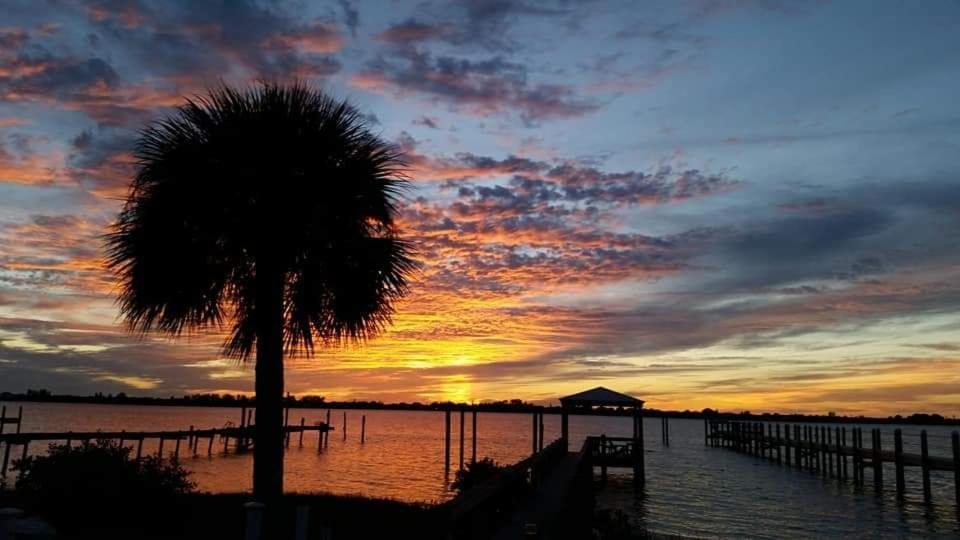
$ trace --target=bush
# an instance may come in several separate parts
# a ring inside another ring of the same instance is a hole
[[[452,487],[459,493],[466,491],[483,482],[491,478],[506,468],[489,458],[483,458],[481,460],[467,464],[465,468],[457,471]]]
[[[143,458],[138,461],[130,457],[130,449],[110,440],[102,440],[73,447],[51,443],[47,455],[28,457],[15,463],[13,468],[20,473],[15,485],[17,494],[31,509],[43,515],[65,530],[84,528],[109,527],[139,522],[160,508],[169,507],[180,495],[194,491],[195,484],[189,480],[189,473],[175,461],[164,461],[154,456]]]

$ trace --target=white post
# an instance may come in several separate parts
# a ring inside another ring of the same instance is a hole
[[[295,540],[307,540],[307,536],[309,520],[309,507],[305,505],[301,505],[296,508]]]
[[[261,534],[263,515],[265,505],[257,502],[249,502],[244,504],[245,513],[246,515],[245,540],[260,540]]]

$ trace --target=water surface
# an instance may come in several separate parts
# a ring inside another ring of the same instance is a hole
[[[702,420],[671,420],[671,446],[661,446],[659,418],[644,421],[648,483],[641,493],[634,493],[628,470],[611,470],[609,483],[598,495],[598,507],[622,509],[633,520],[657,531],[695,536],[753,538],[824,537],[960,537],[960,521],[954,505],[952,473],[932,472],[934,505],[924,506],[918,469],[907,469],[907,500],[901,504],[895,500],[892,464],[885,472],[885,494],[876,497],[869,472],[863,491],[848,483],[825,479],[725,449],[705,447]],[[328,449],[318,453],[316,433],[308,433],[301,448],[295,434],[285,458],[285,487],[290,491],[365,495],[434,503],[452,497],[444,470],[444,415],[440,412],[347,410],[347,438],[343,438],[343,410],[331,412],[334,428]],[[24,431],[151,430],[222,427],[228,422],[239,423],[240,409],[223,408],[24,403]],[[531,416],[526,414],[484,413],[478,414],[477,455],[511,464],[529,455],[531,448]],[[214,457],[207,457],[202,443],[200,455],[194,458],[182,443],[181,458],[201,490],[216,492],[248,491],[251,487],[252,459],[251,454],[222,454],[222,445],[214,444]],[[570,419],[571,445],[578,448],[586,435],[629,436],[632,427],[630,418],[574,416]],[[949,428],[928,427],[931,455],[949,456]],[[313,424],[326,418],[325,409],[291,409],[290,422]],[[919,427],[903,426],[905,452],[919,452]],[[549,441],[559,436],[559,417],[545,417],[545,439]],[[459,414],[453,414],[453,470],[459,460]],[[471,458],[471,420],[466,414],[464,459]],[[885,448],[892,448],[893,426],[882,426]],[[366,415],[366,441],[360,444],[360,416]],[[144,452],[156,452],[156,441],[145,443]],[[31,447],[31,454],[44,451],[42,444]],[[172,451],[173,442],[166,442],[165,452]]]

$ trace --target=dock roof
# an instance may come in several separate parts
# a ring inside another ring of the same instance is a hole
[[[614,391],[604,387],[598,387],[568,396],[560,398],[560,401],[563,406],[622,406],[643,407],[644,401],[628,395]]]

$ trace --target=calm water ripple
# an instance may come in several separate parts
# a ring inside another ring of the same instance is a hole
[[[648,483],[639,497],[634,493],[628,471],[612,469],[608,484],[598,495],[598,507],[622,509],[633,520],[659,532],[702,537],[769,538],[825,537],[872,538],[909,537],[960,538],[960,518],[954,505],[953,485],[950,473],[932,472],[934,506],[924,506],[918,469],[907,469],[907,500],[901,504],[895,500],[893,465],[884,472],[884,496],[874,496],[870,474],[864,490],[727,450],[704,446],[702,420],[671,420],[671,447],[660,446],[659,418],[644,421]],[[443,501],[451,496],[443,468],[443,413],[430,412],[384,411],[348,411],[347,441],[342,438],[342,411],[334,411],[330,448],[318,454],[316,434],[308,434],[301,449],[295,435],[286,456],[285,480],[288,491],[356,494],[412,501]],[[110,430],[170,430],[218,427],[239,420],[240,410],[222,408],[164,407],[25,403],[23,431]],[[516,462],[530,452],[530,415],[481,413],[478,418],[478,457],[489,456],[502,463]],[[252,455],[217,455],[191,457],[182,445],[181,459],[203,491],[233,492],[250,490]],[[599,417],[573,417],[570,422],[572,445],[579,446],[586,435],[628,436],[632,426],[629,418]],[[931,455],[949,456],[949,428],[928,428]],[[291,424],[303,417],[308,425],[325,419],[326,411],[316,409],[292,409]],[[904,443],[906,452],[919,452],[919,427],[904,426]],[[453,414],[453,467],[459,459],[459,414]],[[559,435],[559,418],[546,416],[545,438],[551,441]],[[470,460],[470,415],[465,416],[465,459]],[[359,444],[360,415],[367,415],[366,443]],[[882,426],[885,448],[892,448],[893,426]],[[155,441],[143,447],[145,452],[156,451]],[[41,445],[34,445],[30,453],[43,452]]]

